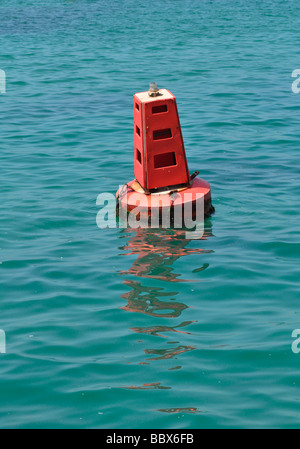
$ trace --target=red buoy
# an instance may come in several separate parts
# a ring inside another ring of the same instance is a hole
[[[132,211],[138,204],[140,212],[150,217],[154,214],[170,210],[176,206],[181,206],[191,205],[190,209],[194,215],[196,201],[201,197],[204,202],[204,215],[208,217],[214,210],[211,201],[211,190],[208,182],[200,178],[196,178],[198,171],[190,175],[187,162],[175,96],[166,89],[157,89],[156,83],[151,83],[149,91],[134,94],[134,168],[135,180],[129,182],[125,185],[126,189],[116,193],[119,201],[119,207],[126,208],[128,212]]]

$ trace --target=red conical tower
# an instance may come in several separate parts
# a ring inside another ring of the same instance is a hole
[[[213,213],[214,209],[211,203],[211,191],[209,183],[203,179],[196,177],[200,171],[196,171],[190,176],[187,163],[175,96],[166,89],[157,89],[156,83],[151,83],[149,91],[134,94],[134,169],[135,179],[125,184],[117,191],[118,211],[136,212],[140,217],[153,218],[167,216],[170,211],[170,216],[174,216],[175,205],[178,211],[181,206],[182,214],[191,206],[191,216],[197,216],[196,211],[201,208],[196,206],[201,203],[204,197],[204,215],[207,216]]]
[[[191,179],[189,174],[175,96],[166,89],[157,90],[156,83],[151,83],[149,91],[138,93],[134,95],[134,170],[135,178],[146,193],[157,192],[170,189],[186,187],[190,184]]]

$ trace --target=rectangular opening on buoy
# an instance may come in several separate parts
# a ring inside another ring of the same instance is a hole
[[[139,111],[139,104],[137,103],[135,103],[135,106],[138,111]]]
[[[167,110],[167,104],[162,104],[164,105],[153,106],[152,109],[152,114],[163,113],[163,112],[167,112],[168,108]]]
[[[153,140],[158,140],[170,138],[172,137],[171,129],[169,128],[170,129],[165,129],[153,131]]]
[[[140,164],[142,164],[141,153],[136,147],[136,158]]]
[[[136,128],[136,132],[140,137],[140,129],[137,125]]]
[[[176,165],[176,159],[175,152],[170,152],[166,153],[160,154],[154,156],[154,168],[161,168],[165,167],[172,166]]]

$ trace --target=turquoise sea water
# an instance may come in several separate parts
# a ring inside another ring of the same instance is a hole
[[[0,428],[240,428],[266,427],[297,428],[300,422],[300,354],[292,353],[292,330],[300,328],[299,261],[300,252],[299,217],[300,197],[299,174],[299,128],[300,94],[292,93],[292,71],[300,67],[300,6],[296,1],[196,0],[135,1],[81,0],[13,0],[0,3],[0,68],[6,72],[6,94],[0,94],[0,186],[1,192],[0,233],[0,328],[6,332],[6,354],[0,354]],[[206,221],[204,239],[190,241],[169,230],[98,229],[96,222],[98,193],[116,191],[119,185],[133,178],[133,93],[147,90],[150,80],[176,95],[190,171],[199,170],[201,176],[210,182],[216,214]]]

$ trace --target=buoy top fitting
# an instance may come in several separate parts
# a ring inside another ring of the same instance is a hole
[[[148,94],[150,97],[155,97],[161,95],[157,86],[157,83],[155,82],[151,82],[150,85],[149,89]]]

